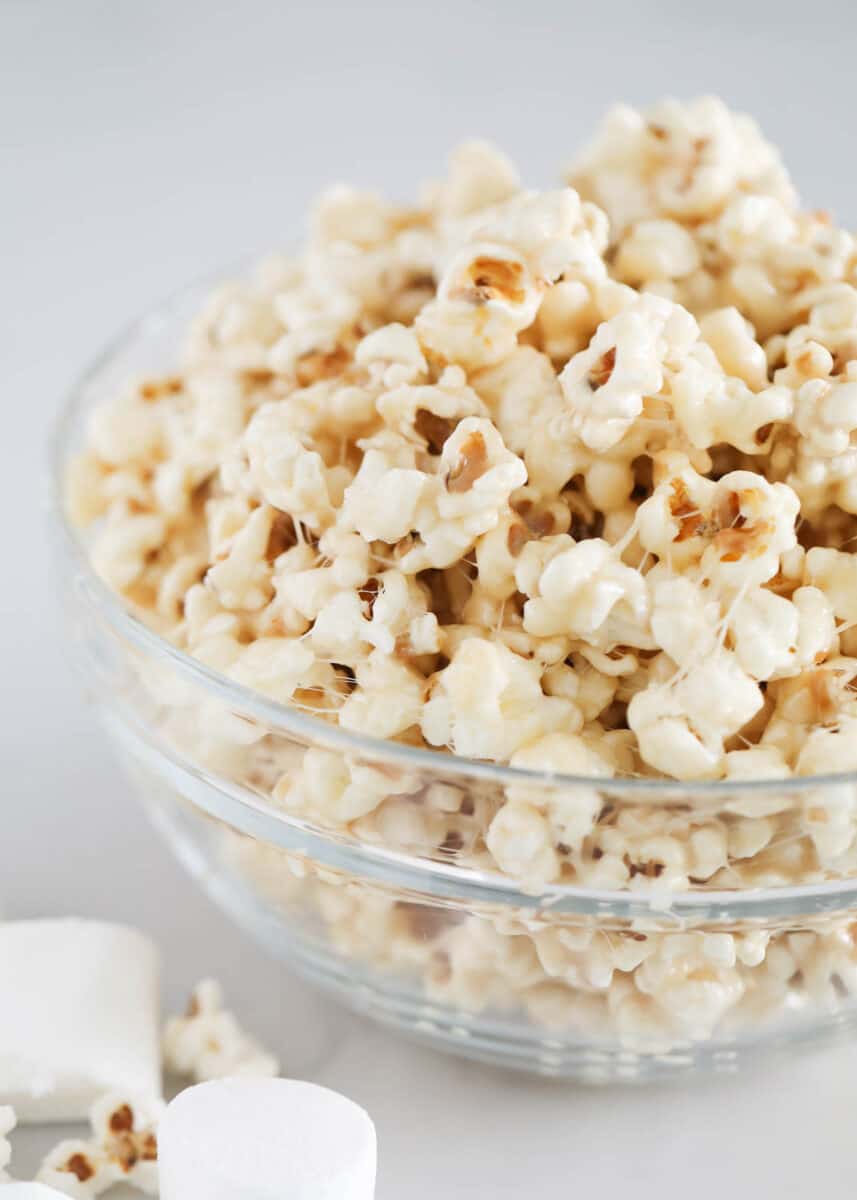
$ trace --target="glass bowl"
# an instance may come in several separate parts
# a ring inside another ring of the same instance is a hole
[[[153,821],[205,891],[261,944],[350,1007],[420,1040],[457,1054],[549,1075],[594,1081],[647,1079],[705,1068],[730,1072],[756,1053],[848,1035],[857,1016],[857,776],[847,775],[742,783],[583,779],[513,769],[360,736],[250,692],[185,655],[141,624],[91,570],[84,538],[66,520],[62,496],[66,465],[81,442],[89,410],[112,397],[128,377],[173,368],[184,329],[208,289],[199,285],[183,292],[115,339],[72,391],[52,444],[52,503],[62,597],[73,661]],[[554,799],[624,838],[618,880],[600,865],[601,854],[583,839],[578,880],[541,890],[526,889],[492,867],[479,832],[510,793],[538,805]],[[373,793],[377,820],[359,837],[325,825],[312,806],[322,785],[343,808]],[[727,866],[711,871],[713,847],[726,847]],[[306,802],[297,811],[282,801],[285,792]]]

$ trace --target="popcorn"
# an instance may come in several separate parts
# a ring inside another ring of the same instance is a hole
[[[748,593],[736,607],[730,622],[737,659],[748,673],[761,681],[793,674],[822,661],[837,649],[837,638],[833,611],[824,593],[815,587],[797,588],[790,601],[762,588]]]
[[[365,246],[375,245],[387,238],[390,220],[394,217],[393,209],[379,196],[373,193],[359,191],[341,183],[327,189],[319,199],[312,214],[311,229],[313,241],[322,245],[342,242]]]
[[[628,725],[636,733],[641,757],[657,769],[685,779],[715,777],[722,772],[724,761],[724,742],[739,731],[762,706],[763,697],[754,681],[742,670],[734,656],[719,648],[712,648],[696,666],[686,667],[664,682],[654,681],[633,696],[628,706]]]
[[[610,647],[617,642],[647,646],[651,643],[645,629],[648,616],[648,594],[642,575],[618,561],[611,546],[601,539],[593,538],[560,550],[545,566],[538,579],[536,595],[524,606],[524,627],[529,632],[542,637],[563,633]],[[642,637],[636,631],[642,626]]]
[[[167,1021],[162,1044],[164,1064],[167,1070],[198,1082],[230,1076],[275,1076],[280,1072],[277,1059],[262,1049],[259,1043],[241,1029],[233,1013],[223,1007],[223,996],[221,986],[213,979],[206,979],[194,986],[186,1013]]]
[[[770,484],[761,477],[749,471],[733,471],[718,480],[713,495],[712,512],[718,526],[711,544],[703,554],[701,566],[712,577],[734,585],[740,581],[766,582],[777,573],[782,555],[795,547],[797,540],[794,528],[799,509],[799,499],[787,485],[778,483]]]
[[[426,305],[415,322],[418,335],[432,355],[475,369],[500,361],[515,349],[517,334],[534,322],[545,289],[555,283],[565,272],[580,267],[604,274],[599,259],[606,243],[606,223],[569,188],[557,192],[540,194],[518,193],[504,203],[479,213],[463,226],[461,242],[454,238],[441,272],[436,299]]]
[[[423,712],[423,703],[426,686],[423,676],[405,664],[389,658],[381,650],[375,650],[365,662],[359,664],[355,671],[356,688],[339,709],[340,726],[376,737],[391,738],[419,725]]]
[[[561,871],[561,860],[556,850],[549,824],[535,807],[524,802],[505,804],[490,825],[486,839],[489,850],[500,868],[514,878],[525,879],[528,885],[538,887],[558,879]]]
[[[337,1196],[344,1200],[372,1200],[375,1191],[376,1139],[374,1127],[367,1113],[345,1097],[314,1084],[292,1080],[225,1079],[201,1084],[182,1092],[169,1106],[160,1128],[161,1200],[228,1200],[239,1195],[256,1200],[285,1194],[300,1200]]]
[[[409,384],[428,374],[428,365],[413,331],[400,323],[393,323],[375,330],[362,339],[355,351],[355,362],[368,368],[371,374],[377,374],[386,387],[393,388],[399,385]]]
[[[191,328],[184,356],[190,366],[202,368],[219,361],[233,370],[261,371],[267,369],[270,347],[282,333],[282,325],[263,287],[255,279],[242,283],[234,282],[223,285],[212,293]]]
[[[499,150],[471,141],[452,155],[447,176],[410,208],[344,185],[328,190],[311,211],[309,243],[295,260],[270,259],[246,280],[219,289],[193,324],[177,372],[133,382],[93,418],[82,456],[69,470],[69,506],[91,528],[94,568],[155,631],[232,681],[343,730],[531,770],[591,777],[570,789],[516,781],[430,803],[425,781],[315,746],[277,746],[261,727],[213,705],[196,731],[191,704],[160,680],[150,681],[176,746],[304,820],[367,842],[506,873],[533,891],[561,884],[623,889],[764,886],[813,881],[852,870],[857,858],[852,807],[740,784],[849,768],[857,626],[857,241],[822,213],[802,210],[778,155],[750,120],[710,98],[612,111],[569,175],[574,187],[530,192]],[[658,958],[644,989],[587,942],[579,961],[567,938],[545,940],[544,962],[575,959],[566,976],[611,993],[600,1015],[625,1037],[664,1038],[686,1002],[692,1037],[751,1002],[722,953],[711,973],[696,942],[686,944],[690,975]],[[591,1013],[586,999],[559,996],[533,945],[505,953],[493,933],[460,935],[431,978],[468,1002],[485,990],[498,997],[516,971],[532,980],[532,1011]],[[612,776],[734,781],[715,814],[599,801]],[[397,940],[401,913],[360,944]]]
[[[763,391],[768,383],[766,355],[764,349],[754,338],[752,326],[733,305],[707,312],[700,320],[700,332],[706,344],[713,352],[726,375],[742,381],[755,393]]]
[[[491,417],[509,450],[519,455],[527,451],[531,443],[533,421],[537,420],[547,411],[557,414],[561,411],[563,400],[554,370],[549,358],[532,346],[517,346],[510,355],[497,364],[478,371],[472,378],[473,387],[489,407]]]
[[[778,572],[781,556],[796,547],[795,521],[799,510],[799,500],[790,487],[781,483],[770,484],[764,477],[749,471],[731,471],[714,484],[686,466],[671,474],[641,506],[638,515],[638,533],[642,546],[676,568],[696,563],[707,578],[728,588],[767,582]]]
[[[753,339],[751,329],[734,308],[722,308],[708,314],[700,323],[701,340],[694,344],[670,376],[669,403],[675,421],[694,447],[704,449],[725,443],[749,455],[756,455],[765,450],[776,427],[789,421],[793,415],[794,399],[791,390],[784,386],[767,386],[765,350]]]
[[[442,303],[462,302],[472,306],[490,306],[489,311],[507,316],[516,329],[526,328],[535,317],[541,297],[536,283],[522,254],[500,243],[476,242],[465,247],[451,258],[440,281],[438,289],[438,301]]]
[[[515,195],[520,186],[517,171],[513,163],[489,143],[473,139],[462,143],[450,156],[448,178],[431,199],[444,218],[460,218],[501,203]]]
[[[555,730],[581,727],[582,719],[576,706],[564,698],[545,696],[540,685],[541,667],[516,655],[499,643],[492,643],[476,638],[466,638],[454,653],[450,665],[439,673],[423,710],[422,730],[429,743],[436,746],[447,746],[462,755],[501,761],[527,742]]]
[[[353,481],[345,490],[339,522],[341,529],[356,531],[366,542],[381,541],[393,546],[406,537],[415,525],[424,494],[431,485],[431,476],[417,468],[415,449],[404,443],[386,437],[380,445],[363,444],[364,453],[361,465]]]
[[[786,930],[762,930],[740,920],[677,928],[669,909],[637,921],[615,922],[606,931],[602,919],[551,911],[549,906],[524,918],[491,910],[452,914],[431,904],[414,904],[394,889],[356,886],[347,874],[333,877],[305,861],[299,894],[320,918],[338,952],[357,961],[365,972],[400,972],[410,987],[423,985],[429,1001],[451,1011],[495,1017],[497,1013],[548,1038],[582,1037],[612,1051],[619,1046],[642,1055],[672,1049],[685,1054],[701,1044],[756,1031],[761,1023],[797,1009],[806,1017],[846,1002],[856,983],[853,922],[849,914],[819,915]],[[678,838],[654,832],[665,816],[642,807],[636,816],[628,808],[626,815],[637,827],[632,886],[662,886],[683,851]],[[692,848],[685,853],[686,865],[707,872],[726,851],[727,826],[697,813]],[[284,878],[295,879],[281,860],[279,873],[269,870],[265,877],[285,895]],[[255,846],[251,858],[261,873],[270,849]],[[605,852],[596,865],[611,857]]]
[[[552,789],[518,785],[509,790],[508,801],[499,811],[488,830],[486,841],[491,852],[500,867],[513,877],[526,880],[529,885],[550,883],[560,877],[562,861],[556,847],[562,846],[566,855],[579,851],[584,839],[592,833],[604,802],[596,789],[582,786]],[[565,775],[592,777],[609,777],[612,773],[610,765],[589,747],[582,737],[556,732],[529,742],[516,752],[512,759],[513,766]]]
[[[74,1120],[84,1116],[95,1098],[109,1088],[133,1091],[148,1105],[160,1098],[160,1067],[157,1039],[157,957],[152,943],[136,930],[92,921],[63,919],[0,922],[0,962],[15,986],[0,987],[0,1092],[13,1105],[20,1122]]]
[[[223,560],[211,567],[206,576],[206,583],[215,593],[224,608],[257,610],[263,607],[271,597],[271,568],[265,556],[273,525],[274,510],[266,505],[255,509],[249,514],[246,522],[231,541],[230,547]]]
[[[699,661],[714,650],[717,643],[718,624],[721,618],[720,605],[689,577],[674,574],[669,568],[664,569],[660,564],[649,572],[645,579],[651,594],[651,629],[656,642],[674,662],[683,667]]]
[[[235,681],[262,694],[284,703],[294,700],[296,691],[320,689],[326,693],[336,689],[336,675],[328,664],[317,662],[312,651],[305,642],[292,642],[272,637],[261,637],[244,648],[239,647],[233,660],[220,668]]]
[[[790,207],[795,197],[775,149],[765,142],[751,118],[730,113],[723,102],[714,97],[704,97],[686,104],[670,99],[661,102],[644,115],[620,104],[608,113],[597,134],[569,174],[573,185],[607,211],[615,238],[638,221],[669,216],[687,221],[714,217],[730,197],[743,192],[772,197]]]
[[[519,192],[505,203],[479,215],[472,227],[468,241],[485,238],[517,250],[538,287],[542,288],[553,283],[567,272],[588,268],[600,277],[604,271],[599,260],[607,244],[607,225],[603,215],[594,206],[581,204],[578,194],[571,187],[540,193]]]
[[[409,575],[430,567],[441,568],[454,564],[471,548],[478,537],[495,526],[513,491],[527,481],[524,464],[506,449],[499,434],[487,420],[469,416],[460,421],[444,443],[436,473],[388,465],[391,460],[380,451],[368,451],[354,484],[347,489],[342,514],[343,528],[353,528],[366,539],[397,543],[413,532],[416,543],[402,554],[398,567]]]
[[[677,222],[664,219],[642,220],[635,225],[620,245],[615,266],[617,277],[633,285],[653,278],[676,280],[691,274],[700,266],[700,254],[692,236]]]
[[[697,331],[696,324],[683,309],[657,297],[643,295],[599,327],[589,346],[570,359],[558,378],[572,415],[572,425],[586,446],[597,453],[609,450],[622,439],[643,410],[644,398],[661,390],[664,380],[664,361],[682,354],[692,343]]]
[[[423,443],[430,455],[440,454],[447,439],[453,432],[461,418],[469,416],[487,417],[488,413],[477,394],[466,385],[463,373],[456,367],[447,367],[441,374],[436,384],[413,385],[409,384],[394,387],[378,396],[377,409],[388,425],[411,441]]]
[[[150,1195],[158,1194],[158,1144],[156,1132],[163,1105],[142,1104],[121,1094],[110,1094],[98,1099],[90,1113],[92,1139],[68,1139],[57,1144],[44,1159],[38,1173],[39,1180],[78,1200],[98,1196],[117,1185],[126,1183]]]
[[[323,528],[333,520],[333,509],[350,475],[341,467],[328,468],[308,435],[301,436],[294,430],[282,404],[272,403],[258,409],[248,424],[243,440],[248,464],[247,483],[271,506],[288,512],[296,519],[313,529]]]
[[[347,761],[342,756],[318,747],[310,747],[304,755],[299,773],[291,770],[281,776],[274,789],[274,797],[290,811],[329,826],[347,825],[376,811],[388,797],[410,793],[419,789],[419,782],[406,774],[393,776],[373,767]]]
[[[123,513],[116,508],[109,516],[100,537],[92,559],[95,570],[107,584],[118,591],[128,591],[140,578],[144,571],[147,560],[163,542],[167,534],[167,525],[162,518],[154,514]]]
[[[733,943],[729,935],[692,934],[663,939],[661,953],[644,959],[634,977],[635,985],[643,995],[651,996],[659,1009],[665,1010],[671,1025],[692,1037],[698,1037],[701,1031],[716,1026],[725,1013],[736,1006],[744,992],[744,982],[736,969]]]
[[[820,589],[838,619],[849,624],[857,621],[857,560],[851,554],[819,546],[809,549],[806,558],[806,572],[809,582]]]

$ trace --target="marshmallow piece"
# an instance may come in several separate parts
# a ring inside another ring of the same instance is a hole
[[[53,1200],[67,1200],[63,1193],[38,1182],[23,1182],[13,1181],[4,1185],[2,1200]]]
[[[156,1102],[161,1096],[160,1080],[158,954],[152,942],[141,933],[127,927],[80,919],[50,919],[0,923],[0,1098],[14,1106],[19,1122],[45,1122],[85,1119],[94,1101],[104,1092],[118,1091]]]
[[[342,1095],[311,1083],[285,1079],[233,1078],[207,1082],[185,1090],[169,1105],[158,1130],[161,1200],[306,1200],[373,1200],[376,1171],[376,1134],[368,1113]]]

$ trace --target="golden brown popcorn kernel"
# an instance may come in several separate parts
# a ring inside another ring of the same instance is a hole
[[[273,517],[264,557],[269,563],[273,563],[279,556],[295,546],[298,540],[294,522],[289,513],[277,512]]]
[[[526,296],[524,269],[520,263],[505,259],[493,259],[486,257],[476,257],[469,266],[467,273],[468,284],[462,283],[450,292],[450,299],[465,299],[476,304],[483,304],[495,299],[503,300],[516,304],[522,304]]]
[[[517,557],[530,537],[529,532],[525,524],[516,522],[509,526],[507,537],[507,545],[509,552],[513,557]]]
[[[178,376],[169,376],[162,379],[149,379],[140,386],[140,395],[142,399],[148,402],[156,401],[165,397],[180,394],[183,390],[184,384],[182,378]]]
[[[108,1121],[110,1132],[118,1133],[133,1131],[134,1121],[133,1111],[129,1105],[124,1104],[111,1114]]]
[[[835,722],[839,708],[836,683],[833,673],[827,670],[816,670],[809,673],[807,679],[809,693],[818,724],[828,724]]]
[[[430,453],[434,455],[440,454],[446,441],[456,427],[457,421],[453,419],[442,417],[426,409],[418,409],[415,416],[414,429],[417,434],[426,441]]]
[[[759,557],[767,551],[767,540],[774,531],[774,523],[767,519],[749,522],[740,510],[744,504],[757,505],[765,501],[762,493],[756,489],[745,489],[737,493],[729,492],[720,503],[714,518],[720,528],[714,538],[714,545],[722,562],[736,562],[745,557],[750,558]]]
[[[371,620],[374,612],[374,607],[381,588],[381,581],[377,576],[373,576],[357,591],[360,597],[367,617]]]
[[[77,1152],[70,1157],[63,1166],[58,1169],[74,1175],[81,1184],[91,1179],[95,1174],[95,1167],[87,1157],[81,1152]]]
[[[679,523],[679,531],[674,540],[681,542],[704,532],[706,524],[705,520],[697,505],[692,502],[688,494],[686,486],[682,480],[676,478],[670,482],[673,494],[669,502],[669,508],[672,515]]]
[[[269,385],[275,380],[275,376],[274,372],[266,368],[259,368],[255,369],[249,369],[243,372],[241,377],[243,382],[250,388],[263,388]]]
[[[468,491],[473,485],[490,467],[486,444],[482,434],[477,430],[471,433],[461,445],[457,462],[447,476],[446,484],[448,492],[456,494]]]
[[[616,358],[616,348],[612,347],[606,351],[589,372],[587,377],[589,383],[593,390],[597,390],[609,382],[615,366]]]

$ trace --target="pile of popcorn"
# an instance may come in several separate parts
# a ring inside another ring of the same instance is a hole
[[[521,768],[587,777],[755,781],[854,770],[857,753],[857,243],[824,213],[803,211],[777,154],[750,119],[709,98],[612,111],[557,191],[529,192],[506,157],[485,143],[466,143],[452,155],[447,177],[412,208],[339,186],[316,202],[303,255],[264,262],[250,278],[219,288],[193,323],[176,373],[138,381],[93,415],[85,448],[69,472],[69,511],[92,531],[92,564],[138,616],[175,645],[239,684],[348,730],[442,752]],[[412,792],[364,763],[314,747],[296,762],[268,761],[244,729],[209,751],[254,754],[267,791],[292,814],[372,840],[417,819],[428,842],[538,886],[575,879],[615,887],[639,878],[729,887],[751,861],[748,884],[824,876],[857,858],[856,801],[803,800],[797,833],[770,798],[690,830],[669,812],[607,811],[596,788],[553,793],[523,784],[508,788],[499,804],[440,786],[416,815]]]
[[[664,907],[630,919],[599,911],[594,915],[518,908],[505,904],[445,903],[322,868],[301,857],[223,829],[223,869],[248,881],[254,892],[311,939],[320,935],[325,953],[361,969],[360,980],[383,992],[394,977],[397,997],[414,993],[414,1011],[453,1019],[458,1029],[500,1016],[532,1041],[533,1067],[549,1073],[575,1045],[648,1056],[711,1041],[731,1052],[744,1038],[810,1028],[852,1010],[857,988],[857,921],[849,911],[759,919],[693,919]]]

